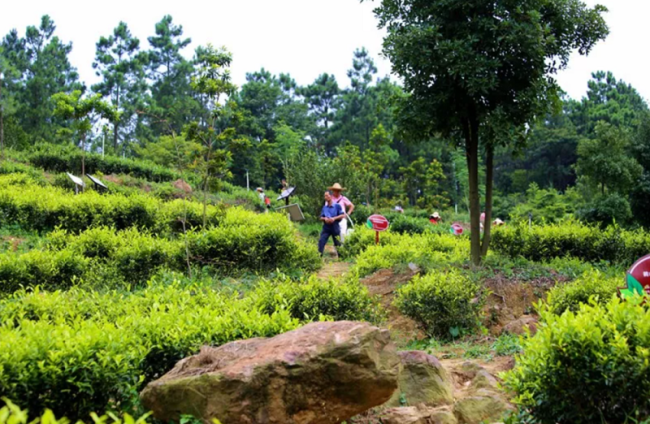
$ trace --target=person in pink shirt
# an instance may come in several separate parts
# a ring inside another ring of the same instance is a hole
[[[340,234],[341,242],[343,242],[347,231],[347,220],[351,218],[348,217],[354,212],[355,206],[348,198],[342,195],[342,193],[345,189],[339,183],[335,183],[334,185],[328,188],[332,193],[332,199],[333,203],[339,204],[342,208],[346,216],[344,219],[339,222],[340,228]]]

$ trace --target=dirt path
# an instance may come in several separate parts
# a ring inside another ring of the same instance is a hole
[[[338,278],[343,276],[349,271],[351,263],[342,261],[337,258],[336,252],[333,246],[327,245],[325,248],[324,257],[325,263],[323,267],[317,275],[318,279],[327,280],[331,278]]]

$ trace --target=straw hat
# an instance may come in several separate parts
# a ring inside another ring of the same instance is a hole
[[[498,218],[492,223],[496,226],[500,226],[504,224],[505,224],[505,222]]]
[[[438,212],[434,212],[431,216],[431,218],[436,218],[436,219],[440,218],[440,216]]]
[[[346,190],[346,189],[342,187],[339,183],[335,183],[333,186],[329,187],[328,186],[328,190],[337,191],[342,191]]]
[[[259,187],[255,190],[258,192],[263,192],[263,189],[260,187]]]

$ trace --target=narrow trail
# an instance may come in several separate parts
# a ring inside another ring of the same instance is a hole
[[[344,261],[340,261],[337,257],[335,249],[332,245],[328,245],[325,247],[324,258],[325,264],[318,273],[317,277],[322,280],[327,280],[331,278],[338,278],[343,276],[350,270],[350,263]]]

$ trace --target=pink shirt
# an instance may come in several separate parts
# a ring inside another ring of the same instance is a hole
[[[341,195],[337,197],[333,195],[332,194],[332,199],[333,203],[337,203],[341,205],[346,213],[348,208],[348,207],[352,206],[352,202],[346,197],[342,195]]]

